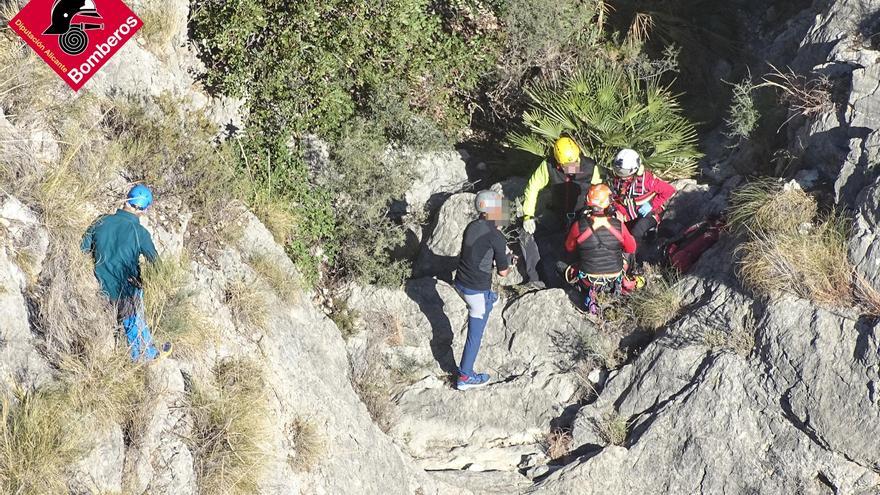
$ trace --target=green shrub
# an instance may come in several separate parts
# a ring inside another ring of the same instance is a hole
[[[269,411],[261,368],[256,362],[246,358],[224,360],[214,368],[213,383],[196,383],[190,398],[190,406],[194,423],[192,442],[199,488],[201,493],[221,493],[231,495],[257,494],[259,482],[270,460],[265,450],[269,437],[267,422]]]
[[[627,419],[616,412],[604,413],[601,420],[594,422],[594,428],[596,432],[606,445],[623,445],[628,435],[630,424]]]
[[[550,72],[563,69],[567,62],[583,60],[590,56],[603,38],[602,25],[607,15],[606,3],[593,0],[578,0],[567,2],[547,2],[539,0],[507,0],[500,3],[500,17],[503,21],[505,37],[505,52],[501,61],[503,76],[519,78],[531,67],[540,67]]]
[[[726,135],[732,139],[740,140],[748,138],[756,128],[760,117],[760,113],[751,94],[753,87],[749,78],[733,85],[732,92],[732,98],[730,106],[729,113],[726,123],[728,128]]]
[[[306,132],[315,132],[322,136],[337,136],[344,123],[368,107],[378,96],[391,91],[420,113],[441,122],[443,127],[457,129],[464,123],[465,113],[457,95],[474,89],[485,70],[492,67],[495,57],[493,45],[487,37],[445,29],[443,18],[432,13],[432,3],[426,0],[397,0],[382,3],[333,1],[292,3],[273,0],[246,0],[239,2],[198,1],[193,5],[191,20],[193,36],[209,69],[205,79],[208,85],[230,95],[248,97],[250,111],[249,128],[261,142],[268,143]]]
[[[360,315],[358,311],[349,307],[345,298],[332,298],[333,305],[332,310],[329,316],[339,330],[342,336],[346,340],[358,332],[357,323]]]
[[[396,0],[382,3],[333,1],[292,3],[273,0],[248,0],[233,3],[203,0],[194,3],[190,23],[208,71],[205,82],[216,91],[248,98],[247,136],[238,143],[239,152],[234,161],[237,173],[251,184],[245,193],[249,203],[297,263],[307,284],[315,284],[325,272],[337,277],[396,283],[406,271],[406,266],[389,262],[388,251],[402,239],[402,231],[384,217],[388,206],[408,174],[402,169],[377,165],[389,142],[426,150],[449,141],[467,124],[466,100],[496,59],[496,40],[485,30],[460,29],[462,17],[442,15],[448,5],[422,0]],[[335,172],[318,180],[302,160],[299,143],[306,133],[314,133],[331,142]]]
[[[646,167],[667,179],[687,178],[695,173],[697,160],[702,156],[697,150],[697,133],[695,128],[682,114],[675,97],[656,77],[642,82],[632,69],[611,62],[595,61],[575,74],[558,82],[541,81],[527,88],[531,108],[523,115],[528,132],[513,134],[509,140],[519,148],[539,156],[547,156],[556,138],[567,134],[575,139],[589,156],[605,167],[610,166],[614,156],[621,148],[633,148],[641,153]]]
[[[243,191],[247,202],[279,243],[284,244],[289,255],[298,266],[305,282],[311,286],[318,282],[323,263],[332,264],[335,251],[336,222],[331,191],[325,186],[320,186],[310,181],[308,169],[304,161],[286,148],[278,150],[263,147],[253,140],[241,140],[237,142],[236,166],[239,174],[248,186]]]
[[[329,188],[334,198],[334,208],[337,218],[337,229],[331,252],[336,258],[335,268],[338,276],[366,283],[374,282],[385,285],[399,285],[408,273],[410,267],[404,262],[391,260],[390,251],[404,241],[404,229],[388,219],[388,212],[391,198],[402,198],[414,179],[414,174],[410,164],[389,154],[381,139],[364,121],[358,120],[346,127],[346,137],[340,140],[331,155]]]
[[[17,391],[15,404],[4,398],[0,404],[0,487],[4,493],[27,495],[62,495],[67,493],[67,470],[83,453],[83,444],[79,425],[75,424],[63,391],[56,389],[43,389],[29,392]]]

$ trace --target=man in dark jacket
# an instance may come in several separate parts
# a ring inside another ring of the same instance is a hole
[[[81,250],[91,253],[95,261],[95,273],[103,292],[117,308],[118,316],[126,335],[133,360],[145,359],[151,360],[159,356],[160,352],[154,347],[151,334],[145,320],[145,316],[139,259],[142,254],[149,262],[156,262],[158,255],[149,233],[140,223],[139,217],[143,215],[152,203],[153,197],[150,189],[143,185],[137,185],[130,190],[124,206],[113,214],[101,217],[87,229],[82,241]],[[163,355],[171,351],[170,344],[163,345]]]
[[[493,266],[501,277],[507,276],[513,258],[509,258],[506,239],[500,230],[498,222],[503,219],[502,196],[498,193],[491,191],[482,191],[476,196],[475,205],[481,217],[467,225],[463,236],[459,263],[455,279],[455,286],[464,299],[468,307],[468,333],[461,360],[457,389],[464,390],[488,384],[489,375],[484,373],[475,373],[473,368],[480,346],[483,333],[493,306],[498,297],[491,289]]]

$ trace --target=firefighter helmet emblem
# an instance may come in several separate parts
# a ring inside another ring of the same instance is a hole
[[[86,30],[104,30],[104,23],[85,22],[89,20],[102,20],[102,16],[98,12],[93,0],[56,0],[53,6],[51,15],[52,23],[43,34],[60,36],[59,43],[62,50],[69,55],[78,55],[87,49],[89,39]]]

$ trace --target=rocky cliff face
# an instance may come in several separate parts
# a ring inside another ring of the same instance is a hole
[[[675,288],[684,309],[657,334],[642,328],[624,330],[588,319],[563,290],[504,291],[486,331],[479,362],[496,380],[486,388],[460,393],[450,387],[466,333],[466,306],[448,282],[474,195],[458,192],[465,178],[463,162],[443,154],[419,158],[427,169],[406,200],[411,208],[439,198],[436,220],[421,243],[413,279],[400,289],[350,286],[343,297],[353,321],[337,326],[317,307],[308,291],[278,295],[252,267],[254,256],[269,260],[294,281],[297,271],[271,235],[251,213],[241,212],[242,235],[205,259],[189,260],[189,288],[217,331],[213,344],[195,353],[178,355],[148,369],[149,405],[136,443],[115,423],[99,429],[82,460],[70,469],[71,493],[198,494],[199,488],[190,401],[194,383],[226,358],[252,357],[263,370],[268,398],[267,467],[257,486],[260,494],[290,494],[731,493],[880,494],[880,338],[875,321],[851,308],[822,308],[789,295],[758,301],[742,288],[734,273],[735,237],[724,237]],[[877,6],[857,2],[815,3],[766,43],[768,58],[804,70],[826,71],[846,87],[836,108],[795,122],[789,141],[800,148],[804,166],[833,181],[838,204],[854,208],[857,221],[849,252],[862,275],[880,289],[880,257],[875,249],[880,183],[876,174],[878,89]],[[33,324],[41,300],[30,292],[55,239],[35,212],[5,192],[0,198],[0,390],[8,398],[15,387],[38,388],[57,380],[57,365],[45,357],[45,337]],[[90,83],[94,94],[157,95],[166,90],[186,99],[220,126],[239,125],[235,102],[209,99],[194,86],[189,72],[199,70],[185,40],[186,9],[175,4],[174,27],[161,45],[131,44]],[[684,181],[667,217],[671,225],[682,226],[725,207],[728,192],[742,180],[736,176],[714,187]],[[6,147],[6,153],[25,153],[51,168],[60,162],[50,131],[5,116],[0,122],[0,141],[30,135],[29,147]],[[258,286],[267,308],[266,324],[259,330],[239,319],[227,293],[240,281]],[[186,218],[152,218],[148,225],[166,257],[180,256],[189,227]],[[324,447],[307,471],[298,462],[296,425],[304,419],[316,427]],[[522,193],[524,179],[514,178],[493,186],[512,199]],[[135,10],[158,7],[148,0],[131,4]],[[457,164],[440,177],[438,163]]]

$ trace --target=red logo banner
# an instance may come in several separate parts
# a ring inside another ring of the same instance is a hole
[[[143,25],[139,17],[120,0],[31,0],[10,22],[10,27],[57,73],[75,90],[79,90]]]

